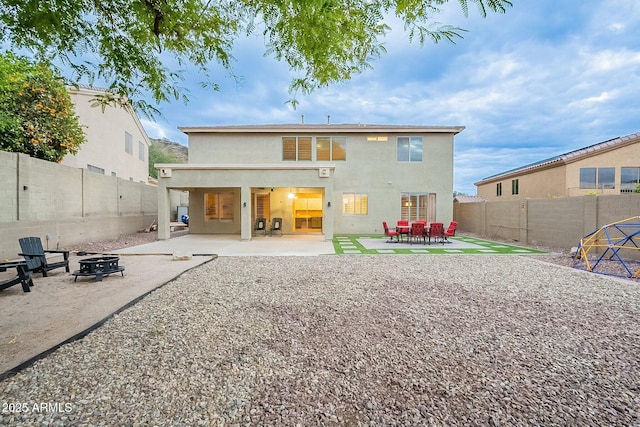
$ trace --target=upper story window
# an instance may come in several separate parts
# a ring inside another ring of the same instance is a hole
[[[497,197],[501,197],[502,195],[502,183],[497,183],[496,186],[496,195]]]
[[[145,161],[146,158],[145,153],[145,145],[141,142],[139,141],[138,147],[140,148],[138,150],[139,160],[144,161]]]
[[[283,160],[302,161],[312,161],[312,137],[282,137],[283,147]]]
[[[413,136],[409,137],[397,137],[397,161],[402,162],[422,162],[423,156],[423,140],[421,136]]]
[[[367,141],[381,141],[383,142],[388,141],[388,137],[386,136],[367,136]]]
[[[129,154],[133,154],[133,138],[131,134],[125,131],[125,152]]]
[[[517,179],[515,179],[511,181],[512,185],[512,195],[518,195],[519,193],[519,180]]]
[[[313,143],[314,138],[310,137],[291,137],[282,137],[282,146],[283,160],[288,161],[310,161],[314,160],[321,161],[327,161],[346,160],[346,137],[333,136],[329,137],[315,137],[315,146]]]
[[[640,183],[640,167],[621,167],[621,185],[620,192],[628,193],[635,192],[636,188]]]
[[[603,168],[580,168],[580,189],[611,189],[615,188],[615,168],[611,167],[607,167]]]
[[[346,160],[346,137],[316,137],[316,161],[327,161]]]
[[[87,164],[87,170],[93,172],[95,172],[101,174],[105,174],[105,170],[102,168],[89,164]]]

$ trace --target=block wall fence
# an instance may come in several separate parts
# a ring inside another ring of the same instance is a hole
[[[462,232],[469,232],[492,238],[497,237],[527,244],[570,249],[578,244],[581,238],[605,225],[635,216],[640,216],[640,193],[631,193],[618,195],[594,195],[574,197],[491,202],[463,203],[454,202],[454,220],[459,222],[458,229]]]
[[[20,250],[18,242],[19,237],[33,236],[40,237],[45,248],[56,249],[86,242],[116,238],[122,234],[130,234],[148,226],[157,216],[157,187],[147,185],[41,160],[22,154],[0,151],[0,259],[16,259]]]

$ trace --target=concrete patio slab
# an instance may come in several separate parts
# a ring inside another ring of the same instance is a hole
[[[324,235],[295,235],[273,236],[257,236],[248,241],[241,240],[239,236],[233,235],[188,234],[183,236],[119,250],[113,252],[119,254],[160,254],[169,255],[177,252],[192,254],[216,254],[220,256],[313,256],[335,254],[332,242],[326,241]]]

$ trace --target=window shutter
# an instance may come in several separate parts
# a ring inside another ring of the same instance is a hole
[[[312,160],[312,142],[311,138],[305,137],[298,137],[298,160],[304,161],[308,161]]]
[[[290,160],[295,161],[296,159],[296,138],[283,138],[283,160]]]

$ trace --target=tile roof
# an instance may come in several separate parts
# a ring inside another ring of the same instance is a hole
[[[459,203],[475,203],[484,202],[485,200],[483,197],[479,196],[456,195],[453,200]]]

